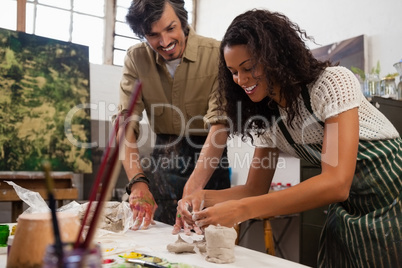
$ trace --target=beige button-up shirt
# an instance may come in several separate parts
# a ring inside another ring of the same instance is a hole
[[[219,41],[209,38],[197,35],[194,30],[190,29],[185,50],[182,59],[176,70],[173,79],[168,71],[164,59],[155,52],[146,42],[132,46],[128,50],[124,62],[123,75],[120,85],[120,103],[118,107],[119,113],[123,113],[127,111],[134,84],[138,78],[143,83],[142,91],[136,104],[134,113],[140,121],[143,110],[145,109],[152,129],[157,134],[170,134],[181,135],[185,134],[198,135],[207,135],[208,124],[225,123],[219,115],[217,99],[218,81]],[[138,120],[134,124],[134,129],[137,137],[139,133]]]

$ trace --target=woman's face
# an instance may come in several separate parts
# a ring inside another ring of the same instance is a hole
[[[227,68],[229,69],[232,74],[234,82],[243,88],[243,89],[253,102],[259,102],[268,96],[268,87],[266,79],[263,70],[261,63],[254,67],[254,64],[249,53],[248,53],[246,45],[236,45],[230,47],[226,46],[224,49],[224,56]]]

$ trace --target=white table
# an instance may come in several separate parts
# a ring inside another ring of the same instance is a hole
[[[102,255],[105,258],[116,258],[117,255],[133,251],[151,255],[166,259],[171,262],[177,262],[189,264],[194,266],[211,268],[216,267],[222,268],[245,267],[273,267],[288,268],[306,267],[306,266],[277,257],[252,250],[239,246],[235,246],[235,262],[230,264],[217,264],[206,261],[204,256],[196,248],[196,253],[188,253],[178,254],[170,253],[166,248],[169,243],[174,243],[177,239],[177,235],[171,235],[172,226],[158,222],[147,230],[129,231],[124,234],[111,233],[95,238],[95,242],[99,242],[103,245],[108,245],[113,246],[114,250]],[[3,253],[0,257],[0,268],[6,267],[7,256]],[[104,265],[105,268],[111,265]]]

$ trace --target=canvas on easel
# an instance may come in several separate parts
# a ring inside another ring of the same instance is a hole
[[[51,163],[53,171],[67,171],[77,173],[92,173],[90,117],[89,62],[88,47],[76,44],[0,28],[0,171],[42,171],[41,163],[45,159]]]

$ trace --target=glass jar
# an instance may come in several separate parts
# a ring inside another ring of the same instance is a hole
[[[380,95],[381,96],[385,98],[390,98],[397,99],[397,95],[395,79],[394,77],[386,77],[381,80]]]
[[[4,224],[0,225],[0,247],[7,247],[7,241],[10,233],[9,226],[5,224],[3,225]]]
[[[398,100],[402,100],[402,74],[399,79],[399,82],[397,88],[397,98]]]
[[[393,65],[399,74],[400,75],[399,80],[399,82],[397,88],[397,94],[398,100],[402,100],[402,60],[401,60]]]
[[[60,267],[73,268],[102,268],[102,255],[99,244],[94,245],[92,248],[85,249],[81,248],[74,248],[72,243],[63,243],[63,257],[60,261],[54,244],[49,245],[46,249],[45,255],[43,261],[43,268],[56,268]]]
[[[366,77],[365,81],[366,85],[366,96],[369,97],[380,95],[380,83],[381,81],[378,74],[367,74]]]

